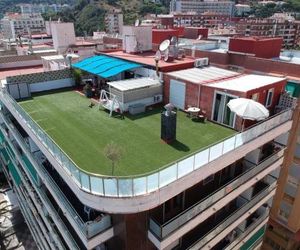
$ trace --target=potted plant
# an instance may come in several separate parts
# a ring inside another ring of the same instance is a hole
[[[91,85],[87,83],[84,87],[83,90],[84,93],[87,98],[91,98],[93,94],[92,90],[92,86]]]

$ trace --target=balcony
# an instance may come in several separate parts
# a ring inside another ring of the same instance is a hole
[[[268,220],[269,214],[269,207],[266,207],[262,206],[254,213],[247,219],[245,228],[236,227],[238,228],[236,228],[226,238],[215,247],[214,246],[214,250],[222,249],[223,250],[238,249],[253,236],[262,227],[265,226]],[[229,236],[234,235],[235,233],[236,237],[233,238]]]
[[[155,235],[158,239],[162,240],[177,230],[183,225],[194,218],[206,209],[229,194],[234,190],[246,183],[251,179],[274,163],[283,156],[284,150],[285,149],[283,146],[276,143],[274,147],[270,153],[264,154],[260,161],[257,165],[244,161],[244,163],[250,166],[245,172],[241,173],[231,180],[226,183],[216,190],[206,190],[205,192],[207,196],[198,201],[193,201],[195,202],[180,213],[164,222],[163,221],[161,216],[151,216],[149,223],[149,229],[151,233]],[[203,193],[203,191],[198,193]]]
[[[9,135],[16,140],[14,144],[17,144],[21,149],[20,151],[21,157],[33,180],[36,185],[41,186],[40,179],[42,179],[44,186],[45,184],[50,192],[51,196],[44,194],[44,198],[53,204],[57,202],[60,211],[62,211],[62,216],[68,218],[68,220],[75,229],[78,235],[86,247],[92,248],[100,244],[104,239],[100,237],[103,232],[105,240],[113,236],[113,230],[110,216],[102,213],[93,214],[94,219],[92,220],[83,215],[83,205],[79,206],[80,203],[72,192],[68,186],[64,187],[64,193],[57,183],[60,183],[58,175],[56,178],[58,181],[53,180],[55,176],[51,175],[50,169],[52,169],[51,165],[45,161],[45,157],[41,151],[37,151],[33,154],[31,154],[30,149],[24,139],[24,138],[12,122],[2,114],[0,114],[1,117],[9,131]],[[76,204],[71,204],[70,200],[74,203],[77,200]],[[64,195],[68,194],[69,199]],[[52,196],[54,200],[50,200]]]
[[[193,250],[195,250],[200,249],[204,247],[209,248],[212,246],[207,244],[212,240],[218,235],[225,230],[227,230],[230,225],[231,225],[244,215],[246,214],[248,215],[249,210],[260,202],[264,200],[264,198],[268,196],[271,192],[275,190],[276,184],[277,183],[273,183],[270,185],[264,186],[262,185],[261,189],[252,199],[248,201],[246,200],[242,202],[241,201],[236,203],[236,208],[222,221],[216,225],[214,225],[212,229],[208,231],[207,228],[203,229],[202,237],[200,236],[197,241],[192,244],[194,245],[189,246],[188,249]],[[188,242],[185,243],[188,244]]]
[[[17,175],[19,179],[15,181],[16,187],[18,191],[18,195],[21,201],[26,201],[26,206],[30,208],[27,212],[35,215],[35,221],[39,226],[46,238],[48,237],[48,241],[51,246],[53,240],[60,248],[64,249],[64,247],[61,239],[58,235],[57,227],[62,234],[65,241],[72,249],[79,249],[76,243],[64,225],[59,219],[57,214],[49,202],[45,199],[44,192],[40,190],[33,184],[32,186],[33,180],[29,181],[29,175],[31,179],[32,177],[23,160],[19,151],[19,149],[15,148],[14,144],[10,135],[7,133],[2,124],[0,127],[1,132],[5,139],[4,147],[6,148],[6,152],[12,152],[8,154],[14,165],[14,170]],[[52,239],[51,241],[48,236],[50,231]],[[53,221],[55,221],[55,226],[53,225]]]

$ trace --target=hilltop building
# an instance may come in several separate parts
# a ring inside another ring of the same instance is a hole
[[[41,15],[39,14],[27,14],[11,13],[7,13],[1,20],[1,28],[3,35],[4,38],[9,39],[15,39],[19,37],[20,36],[33,34],[40,33],[45,33],[45,23]]]
[[[180,13],[195,12],[201,14],[206,12],[210,12],[221,15],[233,16],[234,8],[234,3],[235,2],[227,0],[229,1],[223,0],[225,1],[212,0],[214,1],[208,0],[201,1],[195,0],[172,0],[170,4],[170,12],[182,12]]]
[[[114,9],[113,11],[109,12],[105,15],[105,28],[107,33],[110,34],[122,34],[123,26],[123,15],[121,11],[120,10],[116,10]]]

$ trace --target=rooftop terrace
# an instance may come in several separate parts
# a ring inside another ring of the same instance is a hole
[[[138,63],[154,67],[155,68],[156,67],[155,60],[155,52],[146,52],[139,54],[129,54],[122,51],[116,51],[114,52],[106,53],[106,55]],[[163,72],[168,72],[181,69],[190,68],[194,66],[194,59],[190,57],[185,57],[184,59],[180,60],[175,59],[174,61],[170,62],[166,62],[162,60],[160,60],[158,66],[160,71]]]
[[[235,133],[235,131],[210,122],[202,123],[194,122],[190,119],[182,112],[178,111],[177,126],[177,141],[170,145],[163,143],[160,139],[160,116],[161,108],[156,108],[143,114],[134,116],[126,115],[124,120],[116,118],[110,118],[107,112],[104,111],[96,106],[89,108],[90,101],[86,98],[73,91],[64,91],[34,96],[32,99],[20,102],[19,103],[23,108],[38,124],[71,158],[81,169],[91,173],[103,175],[111,175],[111,164],[104,155],[103,150],[108,143],[114,142],[122,148],[123,152],[121,159],[117,165],[115,171],[114,175],[125,176],[143,174],[156,170],[178,159],[219,141]]]

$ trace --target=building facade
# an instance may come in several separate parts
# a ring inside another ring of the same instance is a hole
[[[292,125],[292,110],[285,109],[241,132],[235,131],[220,125],[207,122],[203,124],[195,123],[178,110],[178,143],[171,146],[160,142],[160,117],[153,110],[144,117],[127,117],[123,120],[108,117],[106,112],[88,108],[89,101],[82,98],[77,92],[44,95],[39,98],[53,98],[51,102],[40,102],[49,107],[55,107],[54,114],[62,112],[61,121],[56,123],[46,131],[44,118],[50,119],[51,115],[46,108],[37,117],[30,110],[30,106],[38,100],[34,96],[31,102],[19,100],[37,91],[49,90],[67,84],[74,84],[70,73],[63,71],[31,76],[26,80],[20,76],[8,82],[7,88],[3,88],[0,93],[1,111],[0,115],[1,163],[2,170],[19,198],[21,210],[40,249],[152,249],[234,249],[260,245],[265,229],[287,143],[288,133]],[[100,142],[110,135],[112,139],[124,140],[127,144],[124,160],[141,163],[140,174],[129,174],[130,169],[116,168],[128,176],[104,174],[99,175],[97,168],[87,171],[85,162],[78,164],[78,158],[87,156],[86,160],[90,161],[91,153],[100,151],[89,144],[85,144],[90,132],[100,128],[104,136],[99,138]],[[50,137],[51,130],[60,130],[67,126],[72,130],[77,127],[76,123],[63,123],[72,116],[78,123],[86,124],[89,112],[94,112],[93,116],[99,116],[102,120],[92,123],[90,129],[73,134],[66,135],[63,131],[58,137]],[[88,58],[81,65],[101,74],[112,74],[107,58],[102,63]],[[134,143],[123,134],[116,138],[116,129],[120,129],[126,123],[126,136],[145,127],[144,134],[135,134],[138,144]],[[169,92],[163,94],[175,96],[182,86],[173,78]],[[152,155],[145,149],[149,141],[144,144],[140,142],[152,136],[156,138],[148,149],[164,149]],[[66,153],[60,139],[67,135],[75,147]],[[217,77],[208,72],[207,77],[216,81],[228,74],[237,74],[222,70]],[[184,137],[191,130],[182,132],[181,128],[186,123],[194,132],[194,140]],[[155,73],[155,66],[146,68],[141,67],[138,74]],[[158,167],[149,172],[144,166],[153,165],[154,160],[158,163]],[[216,136],[219,131],[229,133],[228,138]],[[67,106],[59,103],[66,101],[67,96],[74,98],[71,102],[66,102]],[[175,158],[168,154],[169,150],[178,154]],[[228,101],[231,97],[227,94],[220,99]],[[127,61],[123,61],[122,68],[129,66]],[[223,87],[218,87],[215,97],[219,94]],[[285,84],[285,79],[279,78],[280,84]],[[279,93],[273,91],[274,101]],[[200,132],[210,128],[212,133]],[[211,141],[208,145],[202,145],[205,140]],[[78,152],[78,146],[87,151]],[[23,83],[33,81],[29,86]],[[167,165],[159,166],[165,161]],[[169,157],[176,160],[171,162]],[[113,57],[108,60],[117,60]],[[78,137],[83,132],[83,137]]]
[[[232,16],[234,12],[234,2],[232,1],[219,1],[193,0],[172,0],[170,4],[170,12],[180,12],[184,13],[189,12],[195,12],[199,14],[206,13],[204,12],[209,12],[221,15],[225,15]]]
[[[274,249],[280,249],[289,250],[300,249],[300,236],[299,201],[299,186],[300,178],[299,171],[300,145],[299,141],[300,137],[300,112],[299,105],[297,109],[294,113],[292,130],[290,132],[291,135],[284,158],[284,161],[281,175],[278,182],[278,187],[273,201],[273,205],[270,218],[264,239],[263,248],[267,250]],[[293,86],[297,88],[299,94],[299,86]]]
[[[7,38],[16,39],[19,35],[21,36],[30,34],[41,33],[45,33],[45,24],[44,20],[40,14],[27,14],[11,13],[7,13],[1,20],[1,27],[4,38],[9,39]]]
[[[60,5],[62,4],[20,4],[19,6],[21,10],[21,13],[24,14],[42,13],[51,12],[59,12],[67,8],[70,8],[70,5],[66,4]]]
[[[108,13],[105,15],[105,28],[107,33],[110,34],[122,34],[123,26],[123,15],[121,12],[117,11],[113,11]]]
[[[173,13],[175,14],[165,15],[158,15],[157,19],[158,19],[161,25],[168,27],[194,27],[215,28],[227,26],[234,26],[236,22],[236,18],[231,18],[230,16],[210,13],[201,14],[185,13]]]
[[[277,36],[283,38],[283,47],[290,48],[299,46],[300,38],[300,21],[294,21],[278,19],[269,18],[267,19],[244,19],[239,21],[236,25],[236,29],[237,33],[247,36],[266,36],[273,37]]]

